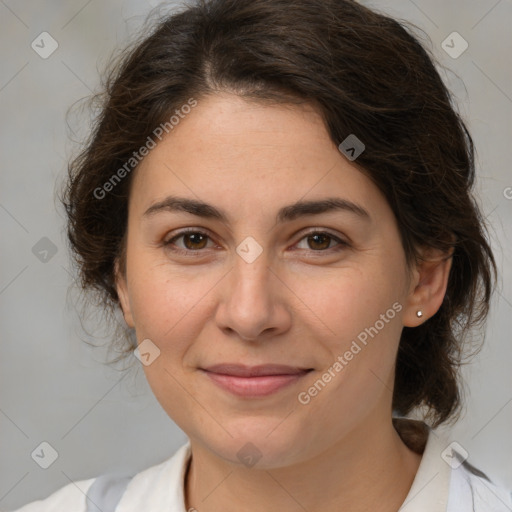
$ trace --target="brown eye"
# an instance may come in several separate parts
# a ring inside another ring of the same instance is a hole
[[[206,248],[210,238],[207,234],[200,231],[186,231],[188,232],[183,232],[175,236],[164,242],[164,245],[170,249],[177,252],[189,252],[200,251]]]
[[[199,233],[189,233],[182,235],[184,244],[187,249],[194,250],[202,249],[206,246],[207,236],[203,234]]]
[[[314,234],[307,237],[308,241],[309,248],[316,250],[320,249],[325,249],[329,248],[330,243],[332,239],[331,237],[323,233],[319,234]]]
[[[298,243],[299,248],[316,252],[326,252],[330,249],[334,250],[342,248],[348,245],[348,244],[337,237],[326,232],[315,231],[307,234]],[[335,242],[334,246],[330,243],[334,241]],[[299,244],[303,244],[302,248]],[[303,241],[306,241],[305,245]]]

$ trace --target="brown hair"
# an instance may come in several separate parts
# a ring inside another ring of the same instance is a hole
[[[337,145],[353,133],[366,145],[357,162],[386,197],[396,217],[409,265],[419,257],[418,248],[426,246],[454,252],[445,300],[437,313],[417,328],[403,328],[397,357],[393,409],[404,416],[417,406],[425,406],[434,426],[459,413],[461,398],[457,375],[469,329],[482,323],[487,314],[497,268],[485,232],[483,220],[471,192],[475,175],[473,140],[451,103],[451,97],[435,68],[432,56],[404,24],[348,0],[199,0],[181,11],[161,18],[148,35],[123,52],[106,77],[101,110],[85,148],[69,165],[69,176],[62,200],[68,216],[68,238],[79,269],[82,290],[98,292],[102,303],[113,311],[119,306],[115,285],[114,262],[119,259],[123,272],[128,200],[133,173],[128,171],[105,193],[104,184],[146,143],[155,130],[192,97],[198,99],[224,90],[248,99],[286,104],[301,102],[314,105],[323,118],[332,141]]]

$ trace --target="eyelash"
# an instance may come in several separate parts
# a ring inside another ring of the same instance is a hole
[[[186,255],[191,257],[195,256],[199,256],[207,249],[192,250],[188,249],[176,248],[173,243],[180,238],[188,234],[197,234],[205,236],[211,240],[211,237],[206,232],[196,229],[188,229],[178,233],[168,240],[163,242],[163,245],[171,250],[175,253]],[[337,242],[337,245],[333,248],[328,248],[324,250],[309,250],[310,253],[328,253],[341,250],[343,248],[349,247],[349,243],[343,240],[328,232],[320,230],[316,230],[305,233],[297,243],[297,244],[306,238],[316,235],[323,235]]]

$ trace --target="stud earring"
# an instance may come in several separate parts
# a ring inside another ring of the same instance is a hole
[[[423,316],[423,312],[420,310],[419,309],[416,313],[416,315],[419,319],[420,318]]]

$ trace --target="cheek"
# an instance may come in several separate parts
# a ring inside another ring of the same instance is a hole
[[[156,264],[147,258],[145,264],[142,258],[134,259],[131,270],[130,293],[130,303],[138,339],[150,338],[161,350],[174,358],[183,352],[188,344],[197,336],[201,328],[200,318],[206,315],[205,308],[208,308],[208,293],[218,280],[215,276],[206,274],[199,279],[192,269],[184,269],[179,272],[162,263]]]
[[[295,301],[302,311],[306,306],[319,335],[323,333],[322,339],[331,339],[334,343],[337,339],[342,350],[348,340],[356,337],[367,328],[374,325],[385,314],[385,320],[395,319],[398,315],[399,304],[393,310],[393,304],[403,302],[403,298],[398,289],[402,286],[399,269],[393,272],[369,265],[326,270],[322,269],[322,273],[306,276],[296,276],[292,287],[297,297],[303,301]]]
[[[209,317],[211,305],[208,292],[218,280],[205,276],[199,279],[190,272],[170,272],[169,267],[161,264],[152,266],[150,262],[138,274],[134,264],[132,271],[132,280],[130,284],[131,302],[138,342],[148,339],[157,346],[160,352],[158,357],[151,364],[143,366],[146,378],[156,398],[164,409],[181,428],[188,427],[187,419],[181,412],[190,410],[190,402],[189,393],[195,394],[195,381],[189,379],[187,364],[195,342],[200,338],[204,325],[204,319]],[[189,392],[184,392],[184,386]]]
[[[337,270],[327,280],[320,279],[315,281],[316,286],[298,287],[296,295],[307,298],[307,304],[314,313],[313,317],[315,343],[321,344],[327,356],[324,360],[327,384],[327,393],[322,392],[325,400],[331,401],[336,410],[354,410],[359,408],[366,410],[385,393],[391,393],[395,360],[402,327],[401,317],[403,308],[403,298],[398,291],[405,282],[400,276],[405,274],[398,268],[389,271],[383,266],[374,266],[368,265],[362,270],[356,268]],[[321,404],[323,400],[318,400],[317,405]],[[361,403],[361,396],[366,398]]]

